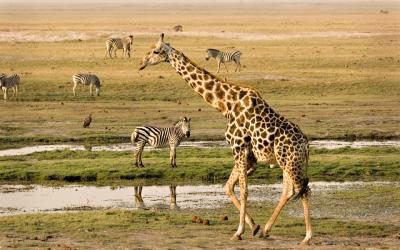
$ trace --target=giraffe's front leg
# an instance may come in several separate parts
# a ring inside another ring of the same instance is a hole
[[[234,187],[236,183],[239,179],[241,174],[239,169],[236,163],[227,182],[225,187],[227,195],[229,196],[232,202],[239,211],[241,211],[241,204],[234,193]],[[249,214],[245,211],[244,210],[245,218],[245,222],[250,226],[252,233],[253,236],[255,236],[259,230],[260,226],[254,222],[254,221]],[[240,235],[238,238],[235,233],[235,235],[231,238],[234,239],[240,240],[241,239]],[[244,225],[242,228],[243,232],[244,230]],[[246,177],[247,179],[247,175],[246,173]],[[247,196],[246,194],[246,198],[247,200]],[[242,175],[243,177],[243,172]]]
[[[238,228],[236,232],[231,239],[234,240],[242,240],[241,235],[244,233],[245,229],[245,222],[247,203],[248,190],[247,183],[247,175],[246,171],[247,171],[245,166],[243,163],[243,165],[239,167],[239,177],[240,197],[240,211],[239,224]]]

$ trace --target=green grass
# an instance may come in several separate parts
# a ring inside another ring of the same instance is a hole
[[[110,183],[136,182],[159,183],[173,181],[184,183],[189,182],[219,182],[227,179],[232,169],[233,161],[230,149],[179,149],[177,155],[178,168],[172,169],[169,164],[169,150],[146,152],[142,155],[145,168],[136,168],[133,164],[133,154],[129,152],[110,152],[72,151],[68,150],[36,153],[24,156],[0,157],[0,181],[4,183],[15,183],[24,182],[28,183],[91,182],[99,184]],[[400,176],[400,171],[398,167],[400,163],[400,149],[394,148],[372,148],[358,149],[344,148],[335,150],[317,149],[311,151],[308,174],[312,181],[366,181],[381,180],[396,181]],[[282,177],[282,170],[278,167],[271,169],[264,164],[258,164],[257,170],[250,178],[255,181],[260,181],[270,183],[279,182]]]

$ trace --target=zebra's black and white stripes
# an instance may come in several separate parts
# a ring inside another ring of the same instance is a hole
[[[219,72],[221,63],[223,63],[227,72],[228,72],[228,70],[225,63],[228,62],[234,61],[236,63],[236,67],[235,72],[240,70],[241,66],[240,61],[241,52],[237,50],[232,52],[223,52],[216,49],[208,49],[207,48],[205,60],[209,60],[211,57],[216,59],[217,60],[218,68],[217,73]]]
[[[127,56],[130,58],[131,47],[133,43],[133,37],[134,36],[130,35],[129,36],[121,38],[111,38],[107,39],[105,43],[106,45],[106,51],[105,58],[107,58],[107,54],[111,59],[112,57],[112,52],[114,52],[114,57],[116,57],[116,52],[118,49],[122,49],[123,51],[123,56]]]
[[[8,89],[11,88],[13,89],[13,96],[18,96],[18,87],[20,83],[20,79],[19,75],[15,74],[12,75],[8,77],[4,74],[0,74],[0,85],[3,92],[4,101],[5,100],[7,100],[8,96]]]
[[[136,166],[143,167],[142,158],[142,154],[145,144],[147,143],[151,146],[157,148],[170,147],[170,162],[172,167],[176,167],[176,149],[184,138],[190,136],[190,118],[183,117],[178,121],[171,127],[165,128],[161,128],[150,126],[142,126],[136,127],[134,131],[131,136],[132,143],[137,143],[135,153],[135,162]]]
[[[72,76],[73,84],[74,82],[73,91],[74,96],[76,96],[76,88],[78,84],[89,85],[90,87],[90,95],[93,95],[92,89],[93,85],[96,89],[96,93],[98,97],[100,94],[100,90],[101,84],[99,79],[96,75],[92,74],[75,74]]]

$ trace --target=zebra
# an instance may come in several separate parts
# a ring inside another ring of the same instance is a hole
[[[12,75],[8,77],[4,74],[0,74],[0,85],[3,92],[3,96],[5,101],[7,100],[8,94],[8,89],[11,88],[13,89],[13,96],[18,96],[18,87],[20,83],[20,79],[19,75],[15,74]]]
[[[76,96],[76,88],[78,84],[89,85],[90,87],[90,95],[94,96],[93,95],[93,93],[92,88],[94,84],[94,87],[95,85],[97,97],[98,96],[100,95],[100,90],[101,84],[99,79],[96,75],[92,74],[75,74],[72,76],[73,84],[74,82],[73,91],[74,96]]]
[[[182,25],[177,25],[173,27],[173,30],[176,32],[182,32],[183,30],[183,29]]]
[[[221,63],[223,63],[227,72],[228,72],[228,70],[225,63],[226,62],[234,61],[236,63],[236,67],[235,72],[240,70],[241,66],[240,61],[241,52],[237,50],[232,52],[223,52],[216,49],[210,49],[212,48],[208,49],[207,48],[205,60],[207,60],[207,61],[212,57],[216,59],[218,64],[218,68],[217,73],[219,73]]]
[[[143,149],[146,143],[149,143],[152,147],[159,148],[163,148],[169,145],[170,149],[170,163],[172,168],[177,167],[176,162],[176,149],[180,143],[185,137],[189,138],[191,129],[190,128],[190,122],[191,118],[183,117],[175,123],[172,127],[162,128],[155,127],[151,126],[137,126],[131,136],[131,142],[133,143],[137,142],[134,156],[135,158],[135,165],[138,167],[144,167],[142,160],[142,155]]]
[[[130,35],[122,38],[110,38],[105,42],[106,46],[106,51],[105,58],[107,58],[107,53],[109,57],[112,58],[112,54],[111,56],[112,51],[114,51],[114,57],[116,57],[116,52],[118,49],[122,49],[123,51],[123,56],[127,56],[130,58],[131,47],[133,42],[133,37],[134,36]]]

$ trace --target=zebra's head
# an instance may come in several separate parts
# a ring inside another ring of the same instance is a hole
[[[191,132],[190,124],[191,118],[183,117],[181,119],[174,124],[174,126],[180,129],[186,136],[188,139],[190,136],[190,130]]]
[[[206,52],[205,60],[208,61],[211,57],[215,57],[217,56],[219,51],[215,49],[207,49]]]
[[[151,47],[151,51],[148,52],[143,59],[140,67],[139,70],[143,70],[146,67],[150,65],[156,65],[162,62],[167,62],[168,60],[168,52],[171,48],[170,44],[164,42],[164,34],[162,33],[159,40],[155,45]]]
[[[133,35],[129,35],[128,38],[129,44],[132,45],[133,43]]]

